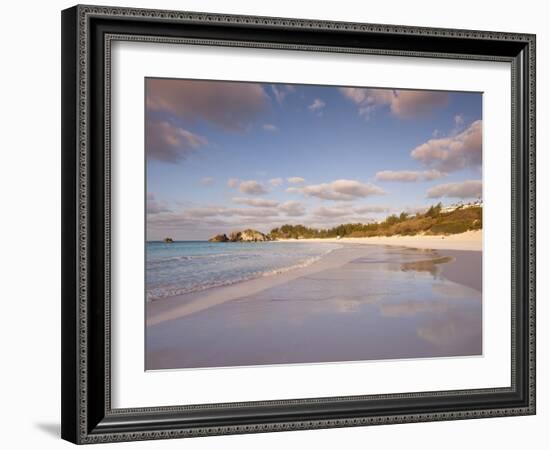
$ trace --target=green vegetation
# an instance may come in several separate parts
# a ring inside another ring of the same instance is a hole
[[[471,230],[477,230],[482,228],[482,206],[459,207],[452,211],[444,212],[441,203],[437,205],[432,206],[424,213],[419,213],[412,215],[403,212],[399,215],[391,214],[383,222],[366,224],[358,223],[343,224],[329,229],[320,229],[310,228],[303,225],[286,225],[273,229],[269,234],[270,239],[300,239],[342,237],[362,237],[427,234],[436,235],[456,234]]]

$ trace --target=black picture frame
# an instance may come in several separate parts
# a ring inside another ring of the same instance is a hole
[[[535,35],[525,34],[244,16],[79,5],[62,11],[62,438],[77,444],[322,428],[535,414]],[[512,70],[512,193],[511,223],[512,227],[512,339],[510,345],[512,360],[511,386],[468,390],[283,400],[225,404],[119,409],[111,408],[110,300],[110,46],[115,39],[164,43],[191,42],[201,45],[238,46],[328,52],[340,52],[510,62]]]

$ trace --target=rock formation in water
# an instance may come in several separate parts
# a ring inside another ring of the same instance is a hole
[[[225,242],[229,241],[229,239],[226,234],[218,234],[208,240],[210,242]]]

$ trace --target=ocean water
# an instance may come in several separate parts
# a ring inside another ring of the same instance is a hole
[[[307,266],[341,246],[335,243],[279,242],[237,243],[214,243],[199,241],[180,241],[169,244],[162,242],[146,242],[146,301],[154,301],[173,296],[231,284],[259,277],[272,275],[297,268]]]

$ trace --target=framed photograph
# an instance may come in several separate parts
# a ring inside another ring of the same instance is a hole
[[[76,6],[62,12],[62,437],[76,444],[535,414],[535,35],[90,6]]]

